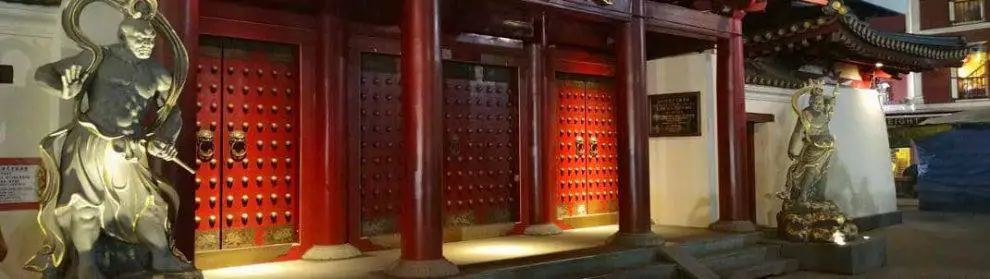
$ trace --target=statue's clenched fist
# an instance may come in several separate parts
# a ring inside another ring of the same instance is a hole
[[[78,95],[82,91],[85,81],[88,77],[90,73],[84,73],[82,67],[74,65],[64,71],[61,76],[62,90],[62,94],[61,98],[66,99],[70,99]]]

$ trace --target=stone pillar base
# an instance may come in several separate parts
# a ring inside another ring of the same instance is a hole
[[[302,256],[302,260],[315,261],[339,260],[357,257],[362,255],[362,252],[350,244],[345,243],[345,244],[326,246],[314,246],[307,251]]]
[[[459,273],[459,268],[454,264],[446,259],[416,261],[400,259],[385,270],[386,275],[403,278],[435,278],[451,276],[455,275]]]
[[[726,232],[740,233],[745,232],[752,232],[757,231],[757,227],[753,222],[744,220],[742,221],[733,221],[719,220],[708,228],[715,231]]]
[[[531,225],[525,228],[524,234],[534,236],[544,236],[560,234],[564,231],[554,223],[549,223],[546,224]]]
[[[654,246],[662,246],[666,241],[660,236],[654,233],[642,233],[638,234],[618,232],[609,237],[607,243],[614,245],[623,246],[641,247]]]

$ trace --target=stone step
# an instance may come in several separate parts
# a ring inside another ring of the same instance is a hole
[[[799,267],[798,261],[793,259],[773,258],[774,259],[769,259],[754,265],[741,267],[739,268],[715,271],[724,279],[749,279],[764,278],[770,276],[775,276],[797,271]]]
[[[644,266],[634,267],[615,271],[609,274],[591,277],[587,277],[587,279],[637,279],[641,278],[662,279],[671,279],[676,278],[677,266],[676,264],[668,263],[656,263],[654,264],[649,264]]]
[[[762,232],[754,232],[752,233],[732,234],[700,239],[690,240],[681,243],[680,245],[683,251],[691,255],[699,255],[708,254],[720,251],[742,248],[748,245],[754,244],[762,238]]]
[[[761,245],[748,245],[741,248],[737,248],[728,250],[723,250],[705,254],[697,255],[702,264],[713,270],[726,270],[753,265],[774,257],[773,253],[779,251],[776,247]]]
[[[600,247],[586,250],[521,258],[505,261],[464,266],[463,273],[455,278],[513,279],[530,278],[593,278],[597,276],[607,276],[613,273],[620,273],[615,276],[625,276],[627,277],[600,277],[603,278],[638,278],[634,276],[628,276],[623,274],[649,274],[653,272],[664,275],[663,270],[672,269],[676,266],[672,264],[665,264],[658,258],[658,248],[638,248],[628,249],[622,248]]]

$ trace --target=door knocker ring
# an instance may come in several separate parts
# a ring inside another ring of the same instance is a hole
[[[215,152],[214,139],[214,135],[211,131],[203,129],[197,132],[197,154],[199,159],[203,161],[208,161],[213,158]]]
[[[577,136],[575,142],[576,140],[576,151],[578,155],[580,155],[584,154],[584,146],[585,142],[583,137],[581,136]]]
[[[245,158],[247,153],[246,142],[246,134],[242,131],[236,130],[231,132],[230,137],[230,141],[231,155],[234,160],[241,160]]]
[[[460,151],[460,140],[458,135],[456,134],[451,134],[448,141],[448,152],[452,155],[459,155]]]
[[[598,153],[598,140],[596,136],[592,136],[590,139],[590,150],[589,152],[592,157],[597,157]]]

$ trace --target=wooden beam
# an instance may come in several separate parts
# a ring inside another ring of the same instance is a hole
[[[647,28],[650,32],[662,33],[699,39],[713,41],[719,38],[726,38],[734,32],[739,32],[730,29],[731,25],[731,19],[715,14],[700,11],[671,4],[648,1],[645,8],[644,17],[646,18]]]
[[[746,113],[746,116],[747,122],[760,123],[764,123],[773,122],[776,120],[775,119],[774,115],[770,114],[758,113]]]

